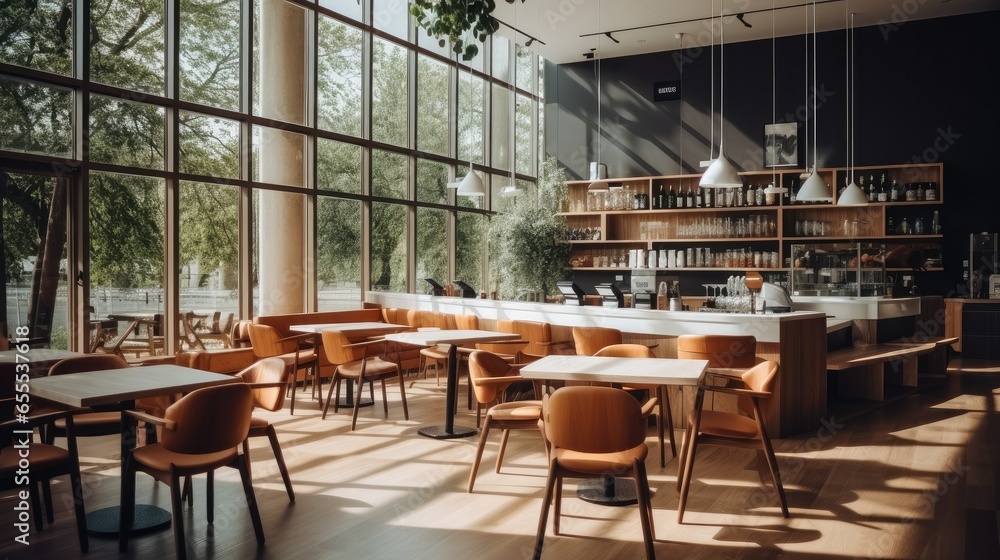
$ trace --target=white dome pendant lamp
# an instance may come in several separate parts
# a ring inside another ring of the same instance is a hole
[[[854,85],[853,73],[854,47],[853,43],[854,13],[850,13],[848,32],[848,58],[850,67],[846,77],[848,84],[848,108],[847,133],[848,143],[847,148],[849,183],[837,201],[837,206],[866,206],[868,202],[866,195],[854,181],[854,159],[853,155],[854,145],[854,107],[855,101],[853,89]]]
[[[724,130],[725,126],[724,115],[724,20],[720,9],[720,26],[721,30],[720,51],[720,135],[719,154],[710,165],[700,179],[699,186],[707,188],[738,188],[743,186],[743,182],[733,164],[724,154]],[[712,72],[714,77],[714,62]]]
[[[817,127],[818,121],[817,117],[816,84],[816,38],[817,34],[816,19],[816,4],[814,0],[813,5],[813,104],[812,112],[813,124],[813,162],[811,175],[806,179],[796,197],[798,202],[832,202],[833,198],[830,190],[818,172],[818,140]]]

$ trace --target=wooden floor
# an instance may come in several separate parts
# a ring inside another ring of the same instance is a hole
[[[831,416],[818,431],[775,442],[792,518],[783,519],[774,496],[760,487],[752,452],[705,447],[698,454],[685,525],[677,525],[676,458],[663,469],[657,466],[654,430],[650,430],[648,470],[654,492],[655,547],[658,558],[801,558],[836,559],[999,558],[997,518],[1000,467],[1000,374],[980,366],[976,373],[956,372],[920,393],[844,422]],[[301,395],[293,417],[286,410],[268,415],[277,427],[298,497],[294,505],[288,502],[266,441],[255,442],[251,457],[267,543],[258,550],[235,470],[217,474],[215,525],[206,524],[204,477],[196,481],[195,507],[184,512],[190,558],[262,558],[266,559],[369,558],[428,560],[463,558],[502,560],[530,558],[545,476],[543,447],[537,432],[514,433],[501,475],[492,470],[499,434],[492,438],[474,494],[465,491],[477,438],[439,441],[417,435],[418,427],[443,423],[443,388],[430,379],[407,389],[411,419],[404,421],[396,387],[390,387],[389,419],[383,420],[381,406],[362,409],[357,430],[351,433],[349,415],[342,411],[321,421],[317,404]],[[116,540],[91,536],[89,554],[79,553],[71,509],[66,506],[68,481],[56,484],[56,523],[31,536],[30,548],[13,542],[13,499],[7,492],[0,501],[0,558],[172,558],[175,552],[170,529],[132,537],[129,554],[119,555]],[[635,507],[612,508],[579,501],[567,485],[561,536],[553,536],[551,520],[544,548],[544,558],[603,559],[642,558],[642,545]],[[118,503],[118,439],[111,436],[81,440],[87,510]],[[170,508],[167,488],[140,474],[137,499]],[[464,385],[458,424],[475,425],[475,416],[464,408]]]

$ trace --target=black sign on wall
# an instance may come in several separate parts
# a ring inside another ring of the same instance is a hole
[[[654,102],[677,100],[681,99],[681,81],[664,81],[654,83],[654,94],[653,98]]]

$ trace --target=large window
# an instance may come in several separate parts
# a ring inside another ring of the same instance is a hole
[[[88,350],[92,327],[124,313],[159,314],[165,349],[176,350],[183,319],[199,329],[215,327],[215,317],[248,318],[258,314],[359,307],[365,290],[424,291],[423,276],[446,282],[459,278],[486,292],[486,229],[490,213],[504,208],[496,189],[513,181],[533,183],[540,135],[540,58],[501,35],[492,36],[471,61],[461,60],[446,43],[415,27],[406,2],[394,0],[86,0],[15,0],[0,2],[0,170],[5,182],[3,214],[5,320],[9,328],[29,310],[55,309],[55,320],[35,321],[38,339],[77,350]],[[486,183],[488,197],[465,197],[448,188],[468,174],[470,162]],[[30,296],[57,280],[56,301],[33,301]],[[63,232],[71,242],[49,250],[42,240],[53,231]],[[66,325],[80,325],[79,332],[67,332]]]

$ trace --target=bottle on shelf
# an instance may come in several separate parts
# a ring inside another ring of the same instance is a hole
[[[667,196],[667,208],[672,209],[677,208],[677,196],[672,184],[671,184],[668,191]]]
[[[938,197],[937,196],[937,183],[933,182],[927,182],[925,190],[925,200],[930,201],[936,201]]]
[[[703,207],[708,208],[713,207],[714,201],[713,202],[714,194],[713,189],[709,188],[702,187],[701,189],[703,197]]]
[[[924,183],[917,183],[916,194],[916,200],[921,201],[925,200],[925,192]]]
[[[901,235],[911,235],[911,228],[907,218],[904,217],[901,221],[896,232]]]
[[[755,194],[756,192],[755,185],[751,184],[747,186],[746,201],[746,206],[754,206],[756,203],[756,198]]]
[[[877,202],[888,202],[889,192],[885,174],[883,173],[881,177],[877,194]]]
[[[859,178],[859,185],[866,194],[868,202],[876,202],[876,194],[873,180],[869,180],[867,187],[865,186],[864,178],[862,174]]]
[[[693,191],[689,185],[687,192],[686,199],[686,208],[695,208],[695,197]]]
[[[891,215],[887,217],[886,234],[890,235],[896,233],[894,219]]]
[[[931,233],[937,235],[935,234],[940,234],[941,229],[939,215],[939,211],[935,210],[933,213],[931,225]]]
[[[898,202],[900,198],[900,195],[898,183],[896,179],[893,179],[891,183],[889,198],[889,202]]]
[[[658,183],[656,191],[653,197],[651,205],[653,209],[662,209],[663,191],[663,187],[662,183]]]
[[[924,223],[922,217],[917,217],[914,222],[913,229],[913,234],[919,235],[924,233]]]
[[[912,182],[905,185],[905,193],[904,195],[905,201],[909,202],[916,201],[916,193],[915,186]]]
[[[789,196],[789,204],[795,204],[796,200],[797,192],[798,188],[796,179],[793,178],[791,181],[791,185],[789,189],[789,193],[786,194],[786,196]]]
[[[734,205],[737,207],[743,207],[745,204],[743,186],[735,188]]]

